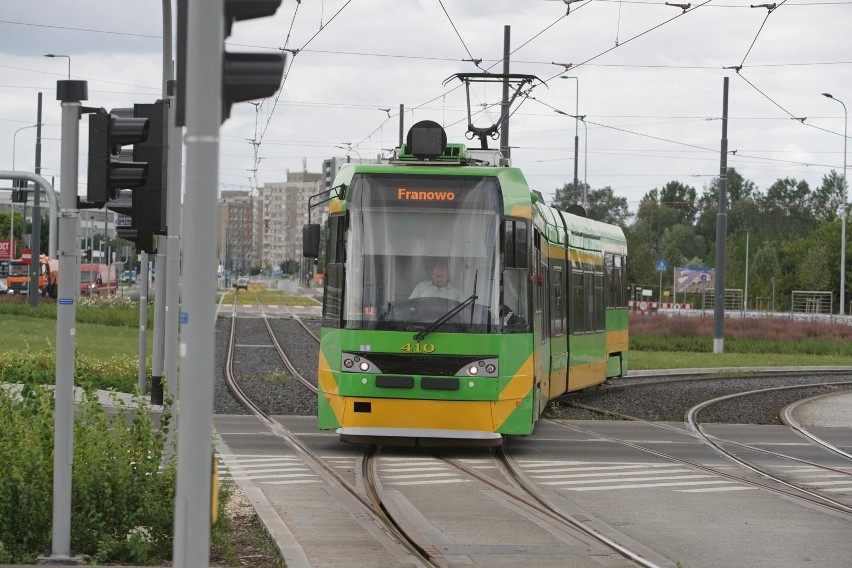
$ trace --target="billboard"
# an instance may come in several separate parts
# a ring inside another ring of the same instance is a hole
[[[14,258],[14,247],[12,242],[8,240],[0,240],[0,259],[5,259],[10,260]]]
[[[674,267],[674,275],[675,293],[699,293],[705,290],[708,286],[712,289],[715,279],[715,268],[701,267]]]

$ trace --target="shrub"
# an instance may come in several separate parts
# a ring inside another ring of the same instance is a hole
[[[111,295],[107,296],[79,296],[75,312],[77,323],[91,323],[114,326],[135,327],[139,326],[139,302],[129,297]],[[0,315],[15,315],[56,320],[57,310],[55,300],[41,299],[38,306],[34,309],[25,301],[18,297],[0,297]],[[153,326],[153,305],[148,304],[146,318],[148,327]]]
[[[133,393],[138,383],[138,356],[114,356],[106,361],[83,355],[77,354],[75,358],[76,369],[75,374],[75,384],[82,386],[106,390],[113,389],[122,392]],[[22,383],[46,385],[55,384],[55,351],[51,350],[31,351],[8,351],[0,352],[0,383]],[[146,370],[151,368],[150,358],[146,364]]]
[[[165,440],[171,418],[167,404],[158,429],[153,423],[148,409],[139,396],[134,400],[140,410],[131,410],[119,403],[117,414],[107,415],[95,396],[86,395],[78,406],[74,421],[74,459],[72,469],[71,543],[74,548],[96,562],[151,563],[170,558],[173,538],[173,515],[176,471],[174,461],[161,467]],[[49,548],[51,538],[52,502],[54,403],[50,390],[36,384],[17,389],[0,389],[0,427],[5,441],[0,447],[0,563],[32,562],[36,556]]]

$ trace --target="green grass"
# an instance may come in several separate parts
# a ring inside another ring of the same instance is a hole
[[[112,326],[77,322],[75,329],[75,344],[77,353],[98,359],[105,360],[117,355],[129,355],[138,354],[139,328],[135,327]],[[46,349],[54,350],[56,343],[56,322],[50,319],[11,315],[3,315],[0,327],[0,351],[40,351]],[[152,344],[152,333],[149,327],[147,331],[147,349],[149,352]]]
[[[264,305],[308,306],[318,306],[321,304],[312,298],[287,294],[281,291],[273,290],[269,290],[260,285],[250,284],[248,291],[242,290],[231,290],[225,293],[223,303],[227,305],[234,301],[234,295],[236,292],[238,304],[255,304],[257,301]]]

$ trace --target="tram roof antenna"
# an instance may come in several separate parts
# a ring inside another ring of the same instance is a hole
[[[465,84],[466,91],[468,122],[468,138],[478,137],[481,144],[481,149],[488,150],[487,136],[496,139],[499,134],[499,125],[503,118],[502,111],[499,120],[488,127],[474,127],[472,119],[470,93],[469,89],[470,83],[487,83],[508,81],[514,91],[505,109],[507,113],[525,85],[538,81],[540,84],[547,85],[544,81],[534,75],[524,74],[463,73],[456,73],[443,81],[442,85],[446,86],[451,80],[458,79]]]

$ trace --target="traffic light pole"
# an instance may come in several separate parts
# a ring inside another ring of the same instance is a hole
[[[76,277],[79,270],[79,244],[78,240],[79,212],[77,204],[79,138],[79,121],[82,108],[80,101],[87,99],[87,83],[83,81],[62,80],[57,82],[57,99],[61,101],[62,112],[61,133],[61,205],[58,252],[59,275],[57,305],[56,338],[56,364],[52,540],[50,562],[55,564],[65,559],[77,564],[79,560],[70,558],[71,516],[71,493],[74,423],[73,394],[75,369]]]
[[[216,242],[216,189],[218,185],[220,118],[222,114],[222,44],[224,35],[223,0],[188,0],[187,67],[185,100],[192,103],[186,105],[186,205],[184,210],[182,299],[179,396],[180,404],[180,422],[178,430],[177,485],[175,503],[175,528],[173,560],[175,568],[205,566],[209,564],[211,481],[210,468],[215,348]]]

